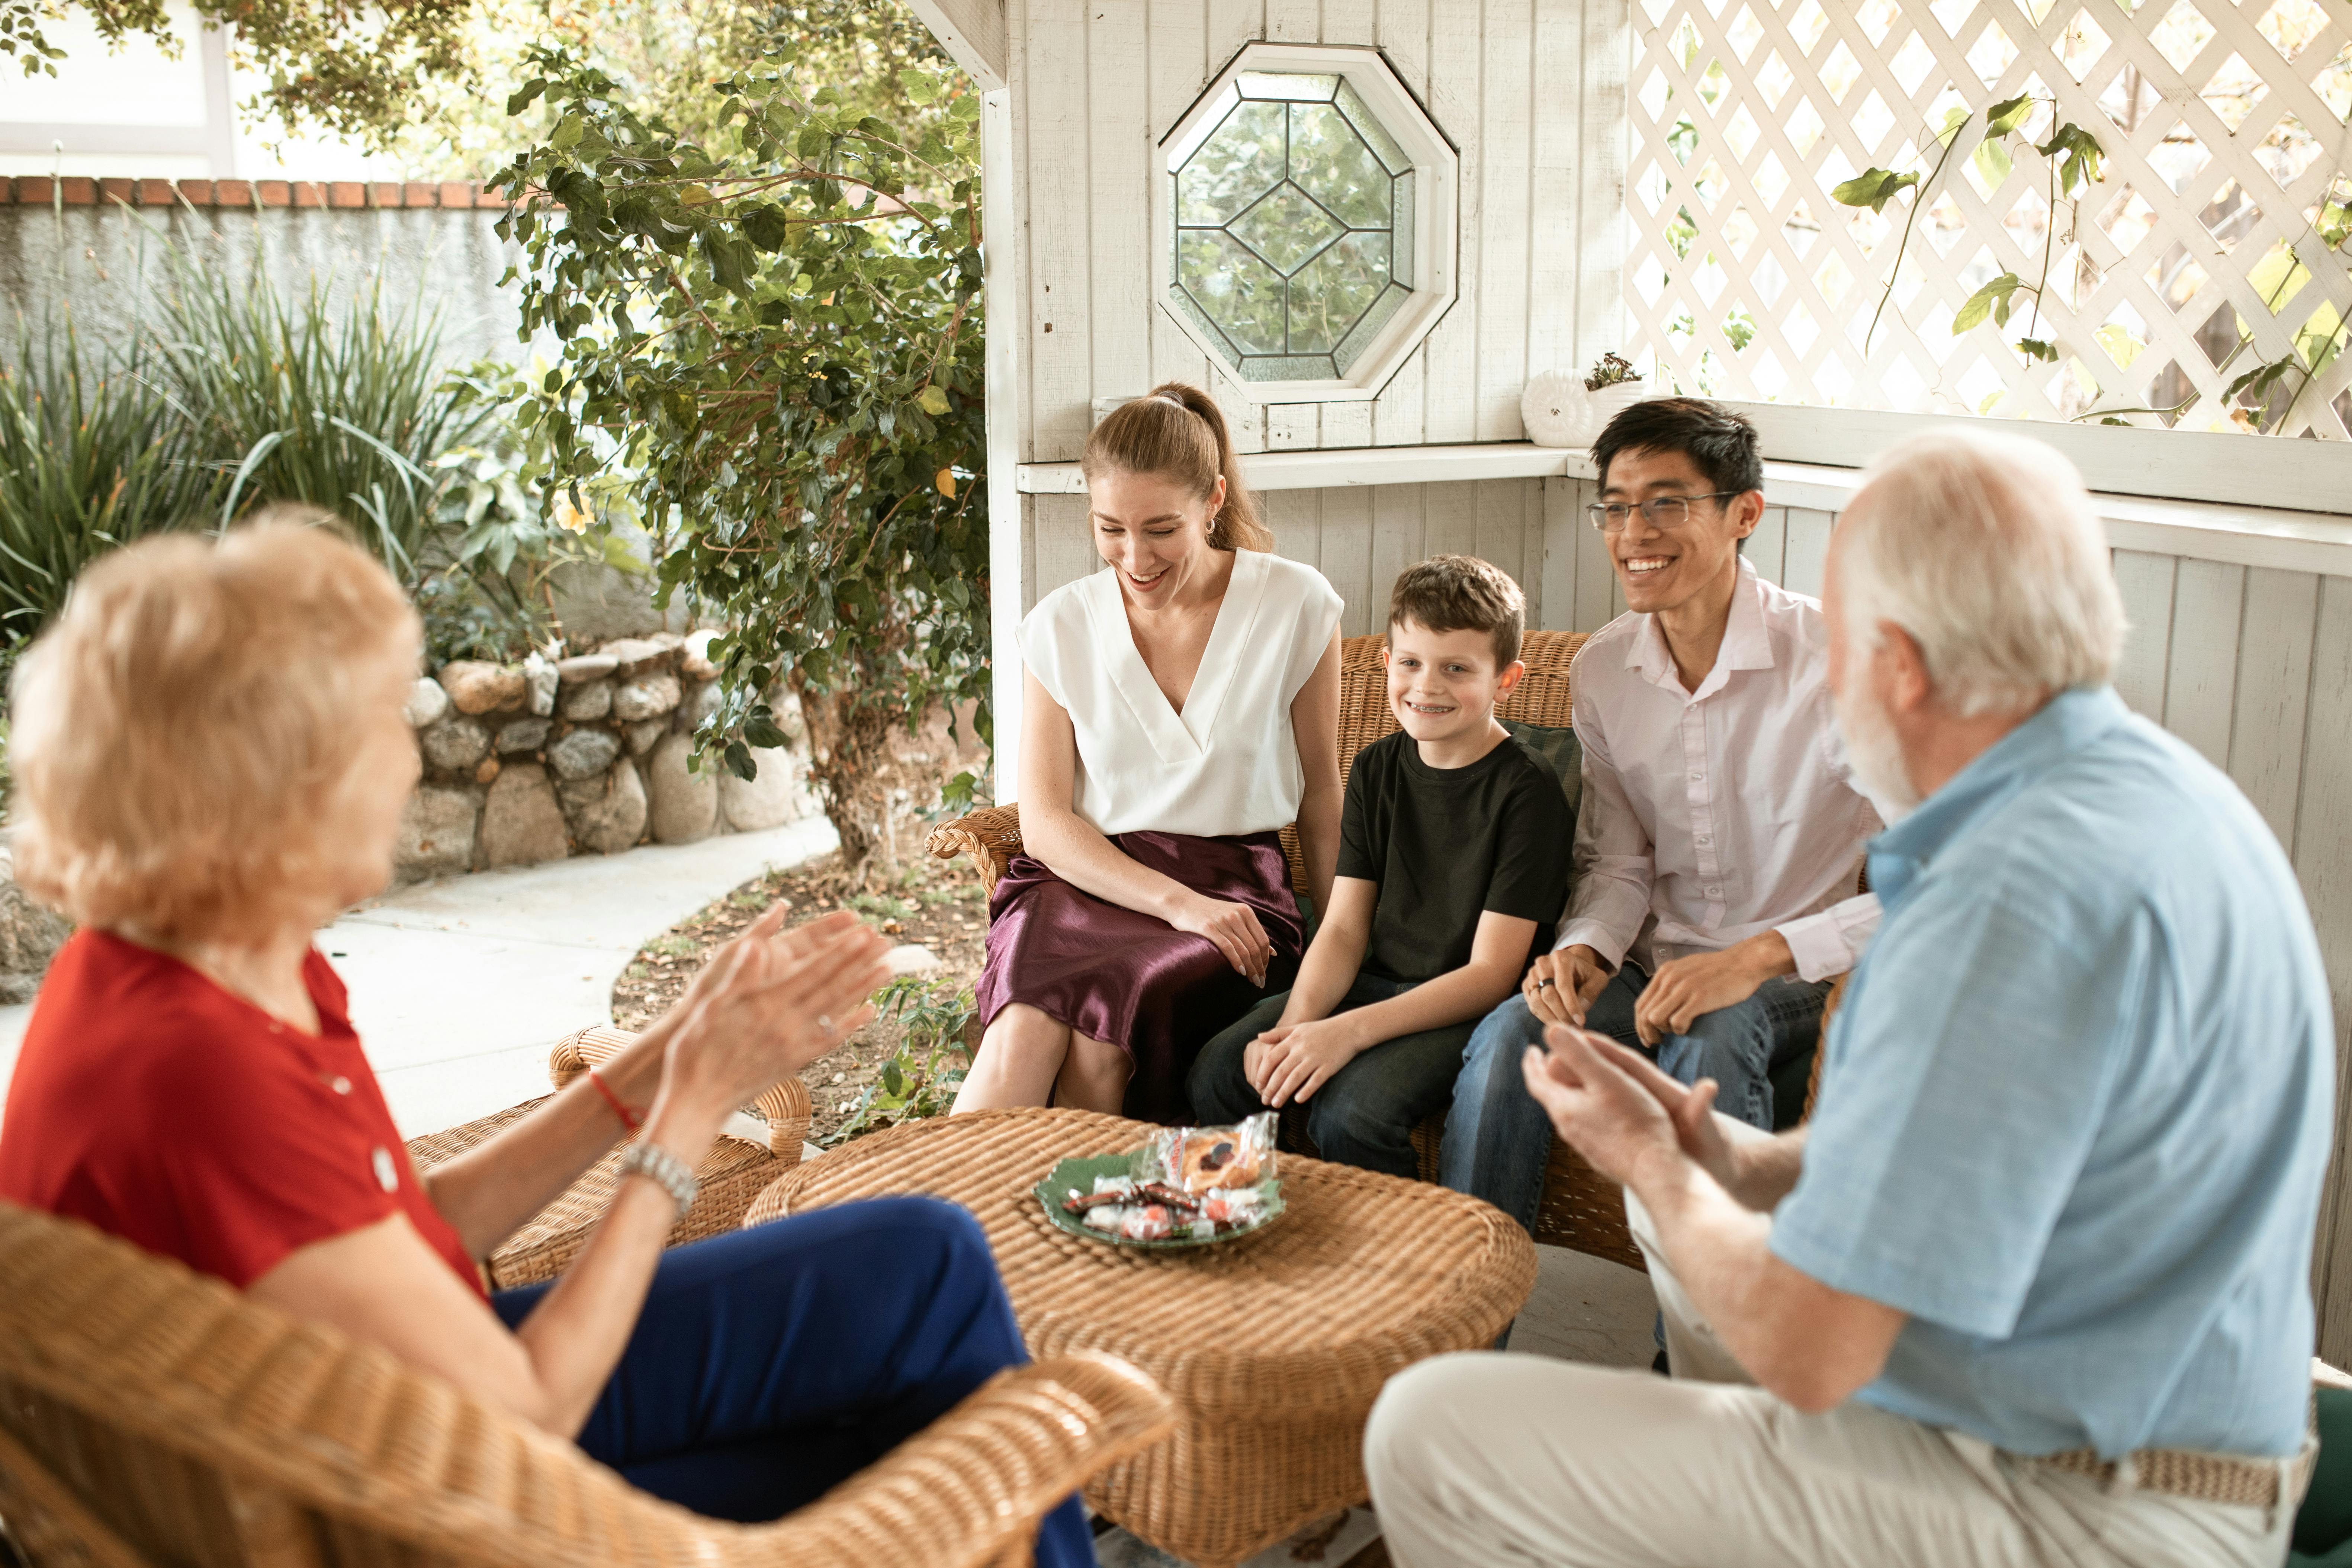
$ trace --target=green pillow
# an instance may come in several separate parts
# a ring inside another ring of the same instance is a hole
[[[1501,722],[1520,743],[1549,766],[1560,784],[1569,807],[1572,827],[1580,799],[1580,742],[1572,728],[1533,725],[1506,719]]]
[[[2352,1568],[2352,1392],[2325,1385],[2316,1391],[2316,1413],[2320,1448],[2316,1466],[2295,1523],[2290,1563],[2305,1568]]]

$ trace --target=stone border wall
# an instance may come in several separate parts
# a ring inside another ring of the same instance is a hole
[[[807,787],[796,711],[788,700],[778,703],[778,721],[794,739],[792,747],[754,751],[759,776],[740,781],[713,760],[692,772],[693,731],[717,702],[716,673],[707,653],[714,631],[617,638],[585,653],[551,661],[536,653],[516,665],[456,660],[415,683],[405,713],[416,733],[424,775],[402,825],[395,862],[396,884],[589,853],[616,854],[643,843],[684,844],[720,832],[774,828],[819,810]]]

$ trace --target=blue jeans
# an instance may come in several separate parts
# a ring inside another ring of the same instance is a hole
[[[1541,1044],[1544,1025],[1517,994],[1488,1014],[1469,1039],[1441,1148],[1441,1184],[1491,1202],[1533,1232],[1548,1167],[1552,1132],[1547,1115],[1526,1091],[1520,1062],[1528,1047]],[[1717,1105],[1725,1113],[1768,1131],[1773,1127],[1772,1068],[1813,1047],[1829,984],[1780,977],[1768,980],[1747,1000],[1697,1017],[1690,1032],[1661,1040],[1654,1058],[1662,1068],[1685,1083],[1710,1077],[1718,1083]],[[1587,1027],[1641,1049],[1633,1008],[1649,975],[1631,962],[1623,964],[1587,1011]]]
[[[1360,1053],[1304,1102],[1309,1134],[1322,1158],[1412,1179],[1420,1173],[1410,1134],[1419,1121],[1446,1110],[1474,1023],[1466,1022],[1386,1040]],[[1270,995],[1203,1047],[1190,1074],[1188,1086],[1195,1117],[1204,1125],[1223,1125],[1267,1109],[1244,1073],[1244,1053],[1259,1034],[1276,1026],[1290,993]],[[1390,999],[1412,987],[1360,973],[1333,1012],[1340,1013]]]
[[[1028,1360],[982,1230],[965,1210],[935,1198],[893,1197],[839,1205],[666,1251],[625,1351],[578,1438],[580,1447],[642,1489],[709,1517],[744,1521],[772,1521],[803,1506],[920,1431],[1002,1369]],[[1072,1497],[1045,1517],[1035,1551],[1038,1568],[1088,1568],[1097,1562],[1082,1506]],[[491,1304],[510,1328],[520,1325],[550,1287],[541,1285],[497,1293]]]

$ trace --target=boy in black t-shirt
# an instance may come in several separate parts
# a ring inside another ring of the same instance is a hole
[[[1289,992],[1271,996],[1206,1046],[1189,1077],[1195,1114],[1203,1124],[1222,1124],[1295,1100],[1307,1107],[1308,1131],[1324,1158],[1409,1177],[1418,1173],[1409,1132],[1423,1119],[1446,1111],[1471,1031],[1490,1009],[1516,992],[1533,953],[1548,951],[1566,899],[1573,819],[1558,775],[1498,721],[1494,707],[1519,680],[1524,597],[1507,574],[1480,559],[1441,555],[1407,569],[1394,585],[1388,632],[1388,700],[1403,731],[1369,745],[1356,758],[1347,786],[1338,868],[1329,904]]]

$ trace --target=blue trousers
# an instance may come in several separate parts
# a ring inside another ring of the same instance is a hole
[[[1549,1158],[1551,1130],[1547,1115],[1526,1090],[1520,1063],[1527,1047],[1541,1044],[1544,1024],[1516,994],[1480,1022],[1465,1048],[1441,1150],[1441,1184],[1491,1202],[1533,1231]],[[1711,1077],[1718,1085],[1717,1106],[1726,1113],[1769,1131],[1773,1125],[1772,1068],[1813,1047],[1829,984],[1781,977],[1768,980],[1748,1000],[1697,1017],[1688,1034],[1666,1037],[1654,1053],[1660,1068],[1685,1084]],[[1626,963],[1588,1009],[1586,1026],[1641,1049],[1633,1007],[1649,977],[1637,964]]]
[[[1028,1360],[982,1230],[964,1209],[933,1198],[897,1197],[843,1205],[666,1251],[626,1350],[578,1438],[581,1448],[643,1489],[706,1516],[749,1522],[773,1520],[805,1505],[925,1427],[1003,1368]],[[1046,1516],[1035,1551],[1038,1568],[1092,1568],[1092,1533],[1075,1497]],[[541,1285],[498,1293],[491,1304],[510,1328],[520,1325],[550,1287]]]
[[[1464,1023],[1390,1039],[1370,1047],[1347,1063],[1305,1102],[1309,1134],[1323,1159],[1411,1178],[1420,1173],[1410,1135],[1415,1124],[1446,1109],[1473,1026]],[[1276,1026],[1290,994],[1286,991],[1267,997],[1242,1019],[1212,1039],[1196,1059],[1187,1084],[1195,1117],[1204,1125],[1233,1123],[1266,1109],[1244,1072],[1244,1053],[1258,1035]],[[1409,985],[1359,974],[1333,1014],[1385,1001],[1410,989]]]

